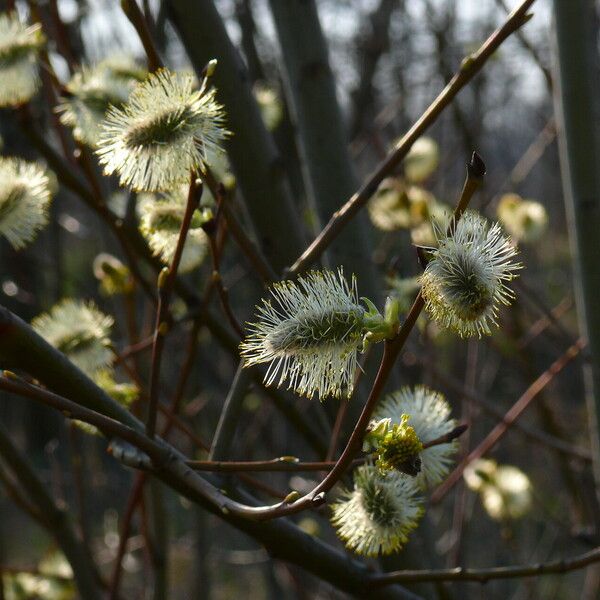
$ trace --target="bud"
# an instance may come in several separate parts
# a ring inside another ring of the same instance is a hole
[[[115,56],[104,60],[93,66],[83,66],[75,73],[66,85],[66,93],[57,109],[62,124],[72,128],[75,139],[80,142],[94,148],[98,142],[101,130],[100,126],[110,106],[122,107],[137,83],[143,81],[147,76],[147,72],[136,64],[133,60],[127,57],[119,57]]]
[[[417,227],[429,218],[429,210],[435,203],[435,198],[431,193],[420,187],[413,185],[408,185],[400,179],[388,178],[383,180],[374,196],[368,205],[369,214],[372,222],[378,228],[384,231],[393,231],[403,228]]]
[[[364,308],[358,303],[355,278],[349,287],[341,269],[336,273],[329,271],[313,271],[295,281],[284,281],[273,285],[271,289],[272,300],[263,300],[263,304],[258,307],[258,322],[250,325],[250,333],[240,347],[245,366],[265,363],[269,365],[264,381],[268,387],[278,379],[278,387],[288,380],[288,388],[310,398],[316,393],[322,399],[328,396],[348,397],[352,394],[354,374],[357,366],[357,354],[362,344]]]
[[[254,86],[253,91],[256,101],[259,106],[265,127],[270,131],[276,130],[282,119],[284,112],[283,106],[280,98],[274,87],[259,83]]]
[[[122,294],[126,294],[132,291],[133,287],[133,282],[129,268],[122,263],[118,258],[106,253],[101,253],[94,258],[93,269],[94,275],[100,283],[100,289],[102,293],[108,296]]]
[[[6,157],[0,157],[0,235],[4,236],[15,249],[20,249],[24,247],[35,238],[37,234],[48,222],[48,212],[53,193],[52,186],[52,179],[44,168],[36,163],[31,163],[18,158]]]
[[[93,302],[83,302],[78,300],[66,299],[55,305],[48,313],[41,314],[33,320],[31,324],[38,334],[53,346],[63,353],[77,366],[89,376],[94,377],[99,370],[105,368],[111,363],[113,356],[110,346],[110,331],[114,322],[113,318],[102,313]]]
[[[46,41],[39,23],[29,26],[22,24],[16,11],[0,14],[0,107],[17,106],[30,100],[37,91],[40,83],[37,60],[39,51]]]
[[[159,69],[134,89],[126,103],[120,108],[112,106],[102,124],[96,153],[107,175],[118,173],[121,183],[137,191],[169,191],[179,184],[189,182],[190,173],[198,171],[207,160],[208,155],[218,152],[229,133],[224,126],[225,116],[223,108],[215,99],[216,90],[200,91],[195,89],[195,81],[192,75],[174,73],[166,69]]]
[[[153,253],[161,258],[163,263],[171,264],[177,244],[187,201],[187,187],[181,186],[164,195],[141,194],[139,198],[140,224],[140,231],[148,243]],[[213,215],[209,209],[194,211],[187,235],[179,268],[179,273],[185,273],[195,269],[201,265],[208,251],[208,238],[203,229],[205,222]]]
[[[207,64],[205,68],[205,76],[208,78],[213,76],[216,69],[218,63],[217,59],[211,59]]]
[[[409,152],[404,160],[404,169],[407,180],[413,183],[421,183],[430,177],[437,168],[439,164],[439,151],[437,143],[432,138],[426,137],[421,137],[414,142]]]
[[[502,520],[518,519],[528,513],[532,506],[532,486],[528,477],[519,468],[509,465],[498,465],[495,461],[487,459],[479,459],[469,465],[464,472],[464,478],[468,486],[475,491],[479,492],[484,508],[493,519]]]
[[[544,206],[540,203],[534,200],[525,200],[516,194],[506,194],[501,198],[497,208],[497,216],[503,226],[510,235],[517,241],[526,243],[537,241],[544,233],[548,224],[548,216]]]

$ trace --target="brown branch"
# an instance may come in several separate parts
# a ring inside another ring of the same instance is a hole
[[[600,561],[600,548],[599,547],[570,559],[561,559],[550,562],[530,565],[499,567],[484,569],[472,569],[461,567],[439,570],[429,570],[415,571],[407,570],[374,575],[371,580],[372,585],[376,587],[393,583],[426,582],[441,581],[474,581],[485,583],[491,580],[533,577],[550,574],[564,573],[580,569]]]
[[[513,187],[521,183],[527,176],[540,159],[548,147],[556,139],[556,125],[553,115],[548,120],[541,131],[531,143],[513,168],[508,176],[499,188]]]
[[[20,509],[31,517],[35,521],[41,525],[45,526],[44,516],[40,511],[33,503],[29,501],[9,475],[5,472],[4,468],[0,465],[0,481],[3,485],[7,495]]]
[[[185,358],[171,404],[168,408],[163,408],[159,403],[158,407],[167,419],[160,436],[166,439],[173,426],[177,427],[185,433],[200,447],[208,449],[207,445],[202,442],[187,425],[178,419],[177,415],[187,380],[191,372],[196,351],[199,331],[201,324],[197,319],[193,324],[191,330]],[[110,585],[110,600],[117,599],[120,581],[123,557],[124,557],[131,528],[131,523],[137,507],[142,497],[143,488],[147,478],[145,473],[139,473],[134,481],[121,523],[119,543]]]
[[[220,216],[226,203],[226,198],[225,191],[222,185],[219,185],[216,192],[217,210],[215,217],[204,226],[204,230],[207,235],[208,239],[213,269],[212,278],[212,283],[217,291],[222,309],[230,325],[243,341],[245,335],[243,329],[236,318],[229,300],[228,290],[223,283],[220,271],[220,254],[216,238],[219,230],[220,220]]]
[[[109,600],[116,600],[118,597],[118,592],[122,569],[122,561],[125,554],[131,529],[132,519],[138,504],[141,498],[144,485],[146,481],[146,473],[139,473],[134,481],[121,522],[119,534],[119,543],[109,587]]]
[[[523,424],[518,421],[514,421],[511,425],[513,428],[537,443],[573,458],[588,462],[592,460],[590,451],[584,448],[573,445],[561,439],[531,426]],[[467,389],[460,380],[446,373],[434,366],[431,366],[433,376],[455,392],[465,397],[470,401],[479,405],[484,411],[497,418],[502,422],[506,421],[505,411],[500,406],[478,394],[472,390]]]
[[[440,502],[444,497],[460,479],[466,467],[472,462],[490,451],[500,440],[512,425],[535,398],[557,374],[575,358],[585,346],[586,342],[581,338],[574,344],[531,384],[506,414],[502,422],[496,425],[484,440],[465,458],[461,462],[441,485],[436,489],[430,498],[433,504]]]
[[[338,446],[344,420],[348,410],[349,402],[341,402],[337,412],[335,421],[332,429],[331,436],[325,460],[327,461],[331,461],[337,453]],[[371,353],[372,347],[369,347],[366,352],[354,378],[353,389],[358,389],[358,386],[365,372],[365,367]]]
[[[186,461],[186,464],[194,470],[214,472],[302,472],[331,470],[335,465],[336,461],[301,462],[296,458],[290,456],[261,461],[210,461],[194,460]],[[353,460],[353,466],[357,466],[364,463],[369,457]]]
[[[177,276],[177,272],[194,212],[197,207],[203,185],[196,180],[196,173],[192,171],[185,211],[183,217],[176,247],[170,267],[163,269],[159,275],[158,282],[159,299],[156,316],[151,363],[148,413],[146,425],[146,432],[149,437],[153,437],[155,432],[159,389],[159,378],[162,353],[168,328],[168,320],[169,304]]]
[[[294,472],[325,471],[333,469],[336,465],[336,461],[324,461],[302,462],[292,456],[284,456],[273,459],[260,461],[209,461],[194,460],[186,461],[186,464],[195,470],[217,472]],[[463,424],[456,427],[451,431],[429,442],[423,444],[423,450],[441,444],[449,443],[466,431],[467,425]],[[353,460],[349,467],[353,468],[375,458],[376,454],[367,456]]]
[[[552,75],[549,68],[544,63],[538,51],[528,39],[524,35],[521,31],[516,31],[516,37],[525,50],[529,53],[532,59],[540,70],[544,78],[548,90],[551,94],[553,90],[553,84]],[[507,13],[509,9],[505,0],[496,0],[496,4]]]
[[[229,203],[221,201],[222,193],[222,188],[209,166],[205,165],[203,169],[202,177],[216,202],[222,206],[222,211],[232,236],[242,252],[248,260],[263,283],[277,280],[278,278],[276,273],[247,235],[245,230],[238,221],[236,216]]]
[[[87,509],[86,492],[84,481],[85,463],[84,465],[83,447],[80,436],[82,431],[76,424],[72,422],[69,428],[69,438],[71,465],[73,481],[75,489],[79,524],[83,541],[86,546],[92,548],[91,543],[92,537],[90,533],[89,520],[89,513]]]
[[[109,438],[116,437],[129,443],[146,454],[157,468],[157,475],[165,474],[165,465],[169,465],[171,477],[180,477],[187,481],[194,489],[196,494],[203,498],[207,502],[220,509],[229,512],[238,512],[243,515],[248,507],[238,503],[224,496],[210,484],[200,478],[193,478],[194,473],[180,459],[177,451],[163,442],[152,440],[140,431],[124,425],[120,422],[82,406],[68,399],[49,391],[27,383],[20,379],[12,373],[5,370],[0,378],[0,389],[22,396],[51,407],[62,413],[65,418],[80,420],[95,426]]]
[[[544,315],[534,322],[524,334],[519,338],[517,342],[519,350],[523,350],[528,345],[537,337],[543,333],[548,327],[559,321],[562,316],[573,307],[573,299],[570,295],[564,297],[561,302],[551,309],[548,315]]]
[[[249,506],[234,501],[221,493],[185,465],[180,459],[176,450],[158,440],[152,441],[141,432],[144,428],[131,414],[123,421],[132,423],[133,429],[60,396],[21,382],[12,377],[0,377],[0,387],[58,410],[66,417],[79,419],[96,426],[107,435],[120,437],[135,445],[148,455],[157,467],[154,474],[173,490],[206,509],[263,544],[275,559],[287,561],[297,565],[333,584],[343,590],[355,593],[366,589],[372,573],[366,566],[356,562],[349,562],[346,556],[324,544],[316,542],[312,537],[305,534],[287,520],[258,523]],[[370,595],[373,600],[399,598],[406,600],[417,597],[398,587],[388,586],[380,593],[376,591]],[[104,409],[104,403],[92,402],[95,388],[86,385],[83,378],[79,388],[67,387],[76,398],[80,393],[84,396],[81,401]],[[257,500],[244,494],[248,502],[254,504]],[[46,352],[54,352],[49,345]]]
[[[155,71],[164,65],[163,61],[152,37],[145,17],[137,4],[136,0],[121,0],[121,6],[124,13],[137,32],[147,57],[149,71]]]
[[[372,414],[397,358],[410,334],[424,306],[424,301],[420,291],[405,320],[395,337],[384,342],[384,350],[379,369],[367,400],[344,450],[334,466],[320,483],[312,490],[292,503],[251,509],[251,514],[260,519],[269,519],[299,512],[309,507],[317,507],[324,503],[326,495],[341,478],[351,464],[360,447]],[[481,185],[485,171],[485,166],[478,154],[474,153],[467,167],[467,175],[463,188],[448,229],[448,235],[453,231],[475,192]]]
[[[207,449],[206,445],[194,432],[190,427],[178,417],[172,405],[169,407],[164,406],[159,402],[157,405],[157,410],[165,418],[166,422],[165,429],[161,435],[163,438],[170,430],[173,426],[184,434],[195,444],[200,448]],[[139,398],[144,401],[148,402],[148,396],[145,391],[141,379],[135,370],[124,360],[119,355],[113,347],[116,357],[114,363],[120,364],[139,389]],[[187,372],[186,379],[191,369],[190,361],[186,361],[183,372]]]
[[[535,0],[524,0],[508,17],[504,24],[491,35],[476,52],[464,59],[459,70],[443,90],[413,126],[403,137],[395,148],[371,175],[359,190],[335,213],[322,231],[289,269],[290,273],[298,273],[309,267],[340,233],[345,226],[364,206],[380,184],[406,156],[412,145],[437,118],[459,92],[480,70],[486,62],[505,40],[529,20],[530,16],[527,12]]]
[[[18,482],[19,486],[27,495],[27,502],[20,505],[45,527],[54,538],[72,567],[74,577],[81,596],[93,600],[99,600],[101,596],[98,588],[99,577],[89,551],[77,534],[72,524],[67,511],[58,505],[48,491],[46,486],[40,479],[25,455],[15,446],[5,428],[0,425],[0,456],[5,464],[10,467],[11,474]],[[35,511],[29,510],[32,505]]]

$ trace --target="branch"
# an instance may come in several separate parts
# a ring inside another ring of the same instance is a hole
[[[115,401],[74,365],[61,353],[40,336],[27,324],[0,304],[0,363],[5,367],[23,370],[52,390],[67,397],[76,398],[82,406],[106,415],[135,429],[141,429],[141,423],[126,409]]]
[[[259,507],[243,505],[226,497],[210,484],[195,474],[177,455],[176,451],[163,442],[157,443],[139,432],[139,422],[125,410],[119,407],[125,413],[135,429],[125,426],[121,423],[83,407],[57,395],[23,383],[18,383],[5,377],[0,379],[2,387],[45,403],[65,412],[67,416],[83,420],[94,425],[109,436],[115,436],[127,441],[147,454],[157,467],[157,476],[165,475],[165,465],[169,466],[168,472],[172,476],[181,477],[194,487],[204,500],[227,514],[232,514],[251,520],[264,520],[295,513],[323,504],[326,494],[341,477],[354,458],[369,422],[372,411],[387,380],[392,367],[423,307],[424,303],[420,293],[405,322],[394,339],[385,342],[382,362],[367,402],[344,451],[334,467],[317,487],[294,502]],[[473,194],[480,184],[485,168],[480,158],[475,153],[467,169],[467,177],[450,228],[454,226],[467,206]],[[246,386],[234,384],[232,390],[240,392]],[[245,379],[248,372],[238,372],[236,379]],[[47,348],[60,356],[51,346],[44,342]]]
[[[432,495],[430,500],[432,504],[440,502],[444,497],[460,479],[466,467],[472,462],[490,451],[500,440],[512,425],[535,398],[556,375],[576,357],[587,343],[581,338],[573,345],[533,382],[509,410],[501,423],[497,424],[484,440],[462,461]]]
[[[273,459],[260,461],[209,461],[194,460],[186,461],[186,464],[195,470],[218,472],[299,472],[331,470],[336,465],[336,461],[302,462],[293,456],[284,456]],[[456,427],[449,432],[429,442],[423,444],[423,450],[438,445],[449,443],[464,433],[468,426],[463,424]],[[369,460],[375,459],[377,455],[371,454],[353,461],[351,467],[359,466]]]
[[[163,66],[163,62],[150,33],[146,19],[137,4],[136,0],[121,0],[121,6],[124,13],[135,29],[141,41],[147,56],[148,68],[149,71],[154,71]]]
[[[162,353],[168,328],[169,303],[177,277],[177,272],[194,212],[197,208],[203,185],[197,183],[196,173],[192,171],[185,211],[183,216],[176,247],[170,266],[162,270],[158,278],[158,285],[159,297],[154,330],[150,377],[148,413],[146,425],[146,433],[151,438],[155,435],[157,409],[159,390],[159,378]]]
[[[378,372],[366,403],[343,452],[332,469],[320,483],[312,490],[292,503],[254,509],[253,513],[260,519],[274,518],[299,512],[307,508],[321,506],[325,501],[325,496],[341,478],[351,464],[360,447],[373,411],[386,384],[396,360],[413,328],[424,306],[424,301],[420,291],[403,324],[394,338],[385,341],[383,355]],[[467,207],[474,193],[481,185],[485,171],[485,165],[477,153],[473,153],[471,161],[467,166],[467,175],[463,188],[448,229],[450,235]]]
[[[522,46],[530,55],[535,64],[538,66],[544,78],[548,90],[551,94],[553,90],[553,84],[552,75],[549,68],[545,65],[543,60],[538,51],[522,32],[518,31],[516,37]],[[505,0],[496,0],[496,4],[503,10],[506,12],[509,10]]]
[[[221,215],[227,202],[223,187],[219,186],[216,194],[217,210],[215,217],[208,223],[203,228],[208,237],[209,247],[212,263],[213,270],[212,275],[212,283],[216,287],[222,309],[230,325],[242,341],[245,336],[244,331],[236,318],[230,303],[228,289],[224,286],[220,270],[220,254],[217,240],[217,236],[221,220]],[[226,232],[226,230],[221,231]]]
[[[513,421],[511,426],[515,429],[536,442],[558,452],[585,462],[591,462],[592,458],[589,450],[569,443],[555,436],[533,427],[522,423],[518,421]],[[434,365],[428,365],[431,369],[433,376],[456,393],[463,396],[471,402],[478,404],[483,410],[506,423],[506,415],[504,410],[497,403],[490,401],[469,389],[458,379],[442,371]],[[425,361],[418,361],[423,364]]]
[[[12,377],[0,377],[0,388],[26,397],[59,410],[63,415],[91,423],[107,434],[116,436],[128,441],[148,455],[156,466],[154,474],[174,490],[253,537],[267,548],[271,556],[297,564],[341,589],[357,595],[368,593],[373,573],[368,567],[350,559],[346,555],[331,548],[324,543],[304,533],[289,521],[259,522],[249,520],[255,516],[251,506],[237,502],[221,494],[210,484],[198,476],[179,459],[177,451],[161,442],[151,440],[141,433],[57,395],[16,380]],[[371,599],[419,600],[416,596],[402,588],[389,586],[382,591],[369,592]]]
[[[506,579],[532,577],[550,574],[564,573],[580,569],[600,561],[600,548],[596,548],[588,552],[577,556],[571,559],[562,559],[551,562],[531,565],[499,567],[487,569],[472,569],[461,567],[439,570],[425,571],[404,571],[392,572],[373,576],[372,583],[374,587],[391,583],[403,583],[445,581],[476,581],[482,583],[497,579]]]
[[[437,118],[459,92],[481,69],[490,57],[510,35],[527,22],[531,16],[526,13],[535,0],[524,0],[508,17],[505,23],[490,36],[477,51],[463,60],[461,68],[415,124],[404,136],[396,147],[356,193],[335,213],[321,232],[290,268],[290,272],[294,274],[303,271],[316,261],[330,244],[340,233],[351,219],[363,208],[384,178],[390,174],[405,157],[413,144]]]
[[[239,223],[235,214],[228,202],[222,202],[223,196],[222,185],[216,178],[209,167],[206,164],[203,169],[202,178],[209,189],[215,201],[221,206],[228,228],[243,254],[247,257],[254,269],[261,279],[263,283],[276,280],[278,276],[247,235],[245,230]]]
[[[89,552],[76,533],[66,511],[58,507],[48,492],[47,487],[38,477],[28,460],[12,442],[6,429],[0,423],[0,455],[10,467],[12,474],[29,496],[29,503],[33,504],[41,517],[42,523],[54,538],[72,567],[74,577],[82,597],[92,600],[100,600],[101,596],[98,589],[98,577],[91,559]]]
[[[360,134],[366,123],[366,117],[371,115],[375,98],[375,87],[373,83],[381,57],[390,49],[390,25],[394,11],[402,9],[402,4],[394,0],[380,0],[379,4],[375,7],[368,17],[369,24],[368,31],[361,31],[354,42],[357,52],[357,69],[360,74],[360,80],[350,94],[352,101],[352,115],[350,121],[350,131],[352,139]]]

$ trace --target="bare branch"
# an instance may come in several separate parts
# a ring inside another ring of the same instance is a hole
[[[403,137],[395,148],[366,181],[359,190],[335,213],[322,231],[289,269],[291,273],[297,273],[304,270],[317,260],[333,240],[337,237],[347,224],[365,205],[382,181],[407,155],[412,145],[437,118],[459,92],[479,71],[491,56],[507,38],[529,20],[527,12],[535,0],[525,0],[509,15],[505,23],[490,36],[477,51],[463,60],[461,68],[415,124]]]

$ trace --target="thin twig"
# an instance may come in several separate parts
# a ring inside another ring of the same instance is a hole
[[[121,6],[124,13],[137,32],[147,57],[149,71],[155,71],[164,65],[163,61],[151,35],[146,19],[140,9],[135,0],[121,0]]]
[[[531,325],[527,331],[519,338],[517,343],[520,350],[523,350],[528,345],[537,337],[543,333],[549,326],[559,321],[562,316],[573,307],[573,298],[569,295],[564,298],[553,308],[551,310],[549,315],[545,315],[541,317]]]
[[[149,390],[149,402],[146,426],[146,433],[151,438],[155,435],[157,408],[159,392],[158,386],[162,353],[168,328],[167,320],[171,296],[177,276],[177,272],[192,219],[193,214],[197,207],[202,185],[196,178],[196,174],[192,172],[186,206],[180,229],[176,247],[170,267],[162,270],[158,280],[159,300],[158,304],[154,331]]]
[[[274,459],[259,461],[209,461],[194,460],[186,461],[186,464],[195,470],[202,471],[231,472],[292,472],[325,471],[330,470],[336,465],[336,461],[324,461],[302,462],[292,456],[283,456]],[[467,425],[459,425],[449,432],[423,445],[423,450],[442,444],[449,443],[464,433],[467,429]],[[369,455],[356,459],[350,464],[352,468],[375,458],[377,455]]]
[[[340,209],[333,214],[330,220],[321,232],[288,270],[293,274],[303,271],[319,258],[332,241],[337,237],[345,226],[367,202],[383,179],[406,157],[412,145],[435,120],[463,87],[472,79],[506,39],[528,21],[530,17],[527,12],[535,0],[524,0],[508,17],[504,24],[491,35],[476,52],[464,59],[459,70],[447,85],[414,125],[403,137],[394,149],[362,186]]]
[[[514,421],[511,425],[514,429],[520,432],[537,443],[575,459],[587,462],[591,462],[591,454],[589,450],[578,446],[573,445],[563,440],[531,426],[522,423],[518,421]],[[450,388],[459,394],[478,404],[483,410],[504,422],[506,418],[505,412],[500,406],[471,390],[466,389],[460,380],[446,373],[432,365],[432,372],[435,378],[440,380],[444,385]]]
[[[529,53],[532,59],[540,70],[544,78],[548,90],[551,94],[553,90],[553,84],[552,75],[549,68],[544,64],[541,56],[533,44],[529,42],[529,41],[521,31],[516,31],[516,37],[525,50]],[[496,4],[507,13],[509,9],[505,0],[496,0]]]
[[[394,365],[424,306],[424,300],[421,292],[419,292],[406,318],[395,337],[384,342],[384,350],[379,369],[367,400],[350,437],[341,455],[332,469],[316,487],[294,502],[271,507],[259,507],[251,511],[262,519],[274,518],[299,512],[311,506],[316,508],[325,502],[325,496],[341,478],[348,468],[359,450],[373,411]],[[467,176],[447,232],[451,234],[468,205],[474,193],[481,185],[485,171],[485,166],[478,154],[474,153],[467,167]]]
[[[336,454],[344,420],[348,410],[349,402],[342,402],[340,404],[332,430],[328,450],[325,459],[327,461],[331,461]],[[372,347],[369,347],[366,352],[362,362],[363,363],[358,369],[353,382],[353,389],[358,389],[358,385],[365,371],[364,366],[367,362],[371,353]]]
[[[216,237],[219,230],[220,220],[220,216],[226,203],[226,198],[225,191],[222,185],[219,185],[216,194],[217,208],[217,212],[214,218],[204,226],[204,230],[208,238],[213,269],[212,278],[212,282],[217,291],[223,311],[229,323],[242,340],[245,336],[243,329],[236,318],[230,303],[228,291],[223,282],[220,271],[220,254],[217,245]]]
[[[85,468],[83,450],[83,446],[81,442],[80,431],[75,423],[71,423],[69,429],[70,453],[73,478],[76,494],[78,515],[80,528],[83,541],[87,547],[91,548],[91,537],[88,519],[89,515],[87,508],[86,497],[86,490],[84,484],[84,474]]]
[[[165,408],[163,413],[167,420],[160,435],[166,439],[173,426],[177,426],[185,433],[189,435],[198,446],[208,450],[207,445],[202,442],[186,424],[182,422],[176,417],[183,394],[187,380],[191,372],[196,350],[199,330],[201,325],[197,319],[193,324],[185,357],[178,383],[169,408]],[[131,529],[131,523],[137,507],[142,497],[143,488],[147,478],[145,473],[139,473],[134,481],[121,522],[119,543],[110,585],[110,600],[116,599],[120,582],[122,563]],[[159,403],[159,410],[163,408]]]
[[[500,187],[500,189],[507,187],[513,187],[519,184],[525,179],[532,169],[542,156],[548,147],[556,139],[556,125],[554,117],[550,117],[541,131],[526,150],[511,171],[507,178]]]
[[[138,473],[133,484],[121,522],[119,534],[119,543],[109,587],[109,600],[117,600],[122,568],[122,561],[125,554],[131,529],[132,519],[142,494],[143,489],[146,478],[146,473]]]
[[[430,570],[414,571],[408,570],[372,575],[371,584],[377,587],[394,583],[445,581],[476,581],[484,584],[489,580],[534,577],[549,574],[556,574],[581,569],[600,560],[600,548],[599,547],[570,559],[561,559],[551,562],[520,566],[497,567],[488,569],[472,569],[461,567],[439,570]]]
[[[576,357],[587,343],[581,338],[573,345],[533,382],[509,410],[501,423],[497,424],[484,440],[465,458],[461,462],[431,496],[431,502],[435,504],[441,501],[444,497],[460,479],[466,467],[472,462],[490,451],[500,440],[512,425],[535,398],[553,379],[556,375]]]
[[[33,520],[42,525],[45,526],[44,516],[34,504],[30,502],[7,473],[1,465],[0,468],[0,481],[3,485],[6,493],[17,506],[24,512],[30,516]]]
[[[47,486],[40,479],[25,455],[14,445],[4,427],[0,425],[0,456],[5,464],[9,465],[12,476],[18,481],[19,485],[27,495],[28,503],[34,506],[35,512],[30,514],[35,517],[36,512],[42,517],[40,523],[51,533],[72,567],[73,575],[79,589],[80,595],[91,600],[99,600],[101,596],[98,587],[99,577],[88,549],[76,533],[68,515],[66,511],[58,505],[48,491]]]
[[[277,275],[270,265],[264,258],[254,244],[247,235],[244,229],[239,223],[235,214],[228,202],[220,202],[221,190],[221,185],[217,180],[212,171],[206,164],[203,168],[202,177],[216,202],[222,204],[222,210],[229,229],[235,241],[254,269],[263,282],[276,281]]]

